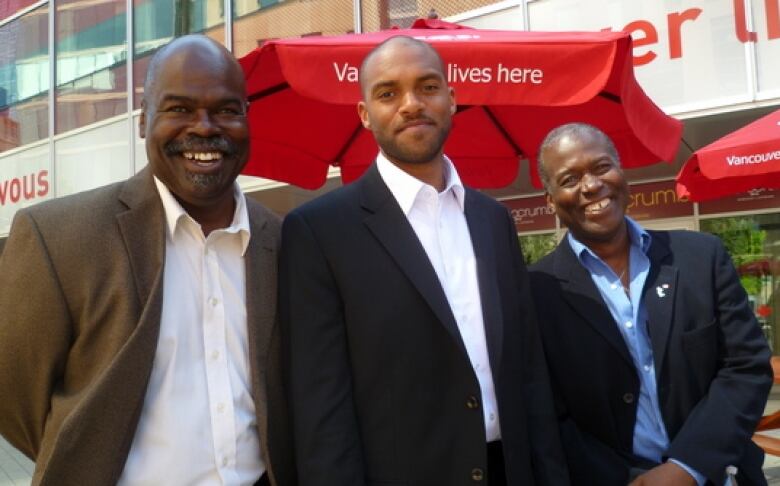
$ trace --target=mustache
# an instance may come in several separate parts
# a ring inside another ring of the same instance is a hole
[[[169,156],[176,155],[183,152],[209,152],[218,151],[228,155],[232,155],[238,152],[236,145],[225,138],[221,136],[206,137],[202,137],[195,135],[191,135],[182,140],[175,140],[167,143],[164,147],[164,153]]]
[[[397,130],[400,131],[404,129],[416,124],[420,122],[431,124],[435,124],[435,122],[429,117],[425,115],[421,115],[415,117],[409,118],[405,118],[403,122],[397,127]]]

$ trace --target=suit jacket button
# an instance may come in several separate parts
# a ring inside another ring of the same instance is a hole
[[[474,468],[471,472],[471,476],[473,481],[482,481],[484,477],[484,473],[482,469],[478,468]]]
[[[626,404],[630,404],[634,402],[634,394],[630,393],[625,393],[622,398],[623,400]]]
[[[466,405],[468,409],[477,409],[479,406],[479,402],[476,396],[469,396],[466,401]]]

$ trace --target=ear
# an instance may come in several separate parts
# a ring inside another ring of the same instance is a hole
[[[450,109],[451,115],[455,115],[457,111],[457,105],[454,88],[450,87],[449,88],[449,93],[451,105]]]
[[[545,192],[545,197],[547,205],[551,208],[554,213],[555,213],[555,205],[549,192]]]
[[[364,101],[360,101],[357,105],[357,110],[363,126],[365,128],[371,130],[371,126],[366,105]]]
[[[139,117],[139,134],[140,138],[145,138],[146,112],[146,105],[145,100],[142,100],[141,105],[142,110]]]

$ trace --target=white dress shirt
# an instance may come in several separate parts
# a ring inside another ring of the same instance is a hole
[[[496,396],[488,355],[481,300],[479,291],[476,260],[464,211],[465,191],[453,164],[445,156],[445,189],[440,193],[432,186],[424,183],[400,169],[380,153],[377,159],[377,167],[382,178],[403,211],[425,251],[438,277],[456,321],[470,361],[480,385],[487,442],[501,439]]]
[[[166,237],[162,315],[156,353],[140,419],[123,473],[118,484],[122,486],[169,485],[205,486],[210,485],[253,485],[264,471],[251,388],[247,330],[244,256],[250,236],[246,201],[238,186],[234,186],[236,208],[232,223],[228,228],[212,231],[206,239],[199,224],[186,213],[164,184],[155,178],[166,216]]]

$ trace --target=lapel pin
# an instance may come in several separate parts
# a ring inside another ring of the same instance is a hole
[[[666,295],[666,289],[668,289],[668,284],[664,284],[664,285],[656,287],[656,292],[659,298],[664,298]]]

